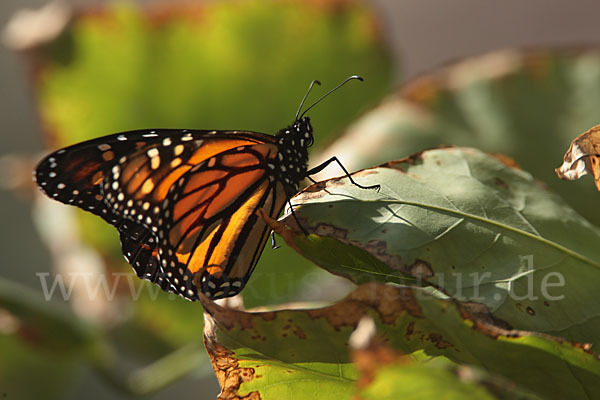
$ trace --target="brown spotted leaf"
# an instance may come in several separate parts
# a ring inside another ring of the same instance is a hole
[[[600,190],[600,124],[590,129],[573,140],[569,148],[564,156],[563,163],[560,167],[555,169],[557,176],[562,179],[569,180],[575,180],[589,173],[593,176],[597,189]]]
[[[474,365],[487,372],[499,375],[528,391],[550,398],[585,398],[587,393],[596,393],[600,388],[600,361],[584,346],[549,336],[530,332],[507,330],[490,323],[485,313],[472,313],[470,309],[457,303],[432,297],[419,288],[415,290],[376,283],[362,285],[341,302],[324,308],[305,310],[287,310],[251,313],[223,308],[205,299],[205,343],[222,387],[221,399],[246,398],[259,399],[349,399],[356,391],[360,374],[350,356],[348,345],[351,335],[363,317],[369,317],[374,321],[377,334],[393,351],[408,355],[408,361],[443,355],[455,363]],[[448,382],[440,382],[442,390]]]

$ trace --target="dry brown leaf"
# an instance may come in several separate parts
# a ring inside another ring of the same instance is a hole
[[[585,132],[572,141],[571,145],[565,155],[563,163],[559,168],[555,169],[557,176],[562,179],[569,180],[579,179],[580,177],[589,173],[593,176],[597,188],[600,192],[600,124]]]

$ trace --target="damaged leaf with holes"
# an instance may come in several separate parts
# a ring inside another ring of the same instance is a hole
[[[299,233],[287,236],[302,254],[334,273],[348,277],[359,284],[368,279],[381,282],[410,283],[409,278],[421,286],[431,285],[437,291],[461,301],[481,306],[508,327],[548,333],[571,340],[594,344],[600,336],[600,298],[596,295],[600,282],[600,231],[575,212],[560,198],[505,158],[494,156],[470,148],[442,148],[419,153],[405,159],[358,172],[352,176],[362,185],[381,184],[380,192],[359,189],[345,178],[333,179],[308,188],[292,200],[299,220],[311,234],[307,237]],[[294,228],[296,222],[288,215],[283,222]]]
[[[532,332],[509,330],[497,325],[494,317],[482,310],[431,296],[422,289],[395,288],[389,285],[372,283],[360,286],[344,300],[325,308],[306,310],[288,310],[252,313],[223,308],[205,300],[205,343],[221,386],[223,398],[251,396],[265,400],[292,397],[296,399],[348,399],[356,392],[360,374],[350,355],[349,339],[362,317],[369,316],[375,323],[376,333],[386,345],[411,359],[422,361],[432,357],[443,356],[458,364],[476,366],[489,373],[498,375],[525,391],[550,399],[581,397],[600,390],[600,362],[587,346]],[[451,380],[439,384],[454,385]]]

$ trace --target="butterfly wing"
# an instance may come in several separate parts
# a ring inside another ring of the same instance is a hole
[[[158,249],[162,265],[172,283],[178,287],[180,294],[191,295],[195,288],[190,281],[195,278],[196,286],[201,288],[205,295],[214,299],[231,296],[242,290],[251,274],[265,245],[270,230],[258,213],[259,209],[274,218],[279,214],[287,199],[282,184],[275,180],[267,165],[278,153],[277,145],[272,144],[258,144],[247,146],[240,146],[218,154],[198,164],[178,180],[163,203],[163,220],[159,221],[159,242]]]
[[[77,206],[101,217],[119,230],[124,255],[139,276],[158,284],[164,289],[177,292],[161,266],[156,244],[156,236],[161,208],[172,185],[190,169],[215,155],[233,148],[248,146],[273,141],[271,136],[258,133],[247,132],[176,130],[142,130],[121,133],[89,141],[60,150],[43,159],[36,169],[34,177],[42,191],[50,197],[63,203]]]

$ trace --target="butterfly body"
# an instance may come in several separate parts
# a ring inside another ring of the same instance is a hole
[[[299,182],[307,176],[308,149],[314,140],[309,117],[304,117],[274,135],[241,131],[176,130],[144,130],[125,132],[81,143],[50,154],[37,166],[34,177],[42,191],[53,199],[76,206],[99,216],[119,230],[123,254],[139,276],[190,300],[196,300],[200,289],[208,297],[213,299],[231,296],[242,290],[252,272],[265,245],[270,229],[257,213],[260,208],[270,217],[277,217],[288,199],[297,192]]]

